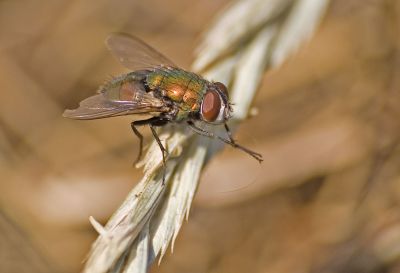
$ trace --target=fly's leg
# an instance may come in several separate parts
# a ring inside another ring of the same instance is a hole
[[[166,166],[166,155],[168,155],[168,153],[164,146],[162,144],[155,129],[154,128],[155,125],[151,123],[152,124],[149,124],[151,131],[155,139],[159,146],[162,153],[163,165],[163,185],[165,184]]]
[[[143,145],[143,135],[138,131],[139,130],[135,127],[139,125],[137,120],[133,122],[131,122],[131,126],[132,130],[137,137],[138,137],[139,141],[139,151],[138,156],[135,162],[135,163],[139,162],[140,159],[142,155]]]
[[[132,130],[139,140],[139,153],[137,158],[135,162],[136,163],[139,161],[142,155],[143,149],[143,136],[139,131],[137,128],[137,126],[147,125],[151,125],[160,126],[165,125],[167,121],[163,120],[162,120],[158,117],[154,117],[144,120],[140,120],[132,122],[131,121],[131,126]]]
[[[214,138],[216,137],[220,140],[227,144],[231,145],[232,147],[240,149],[254,158],[260,163],[263,161],[262,156],[261,154],[257,153],[246,148],[236,143],[232,137],[231,131],[230,131],[228,126],[225,123],[225,128],[227,132],[229,139],[226,139],[219,136],[215,136],[214,134],[196,126],[192,121],[188,121],[188,124],[193,131],[199,134],[210,138]]]
[[[215,135],[211,132],[209,132],[201,128],[196,126],[192,121],[187,121],[188,124],[193,131],[198,134],[204,136],[211,138],[215,138]]]
[[[223,138],[218,136],[219,139],[224,142],[228,144],[245,152],[254,158],[260,163],[263,161],[262,155],[251,150],[247,148],[236,143],[236,141],[232,138],[232,134],[227,124],[225,122],[224,125],[226,131],[229,138],[229,140]]]
[[[228,127],[227,123],[224,123],[224,127],[231,142],[234,142],[232,135],[232,134],[229,127]]]

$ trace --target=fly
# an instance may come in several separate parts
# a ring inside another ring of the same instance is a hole
[[[133,121],[131,127],[134,133],[139,138],[140,144],[137,161],[141,158],[143,146],[143,137],[136,126],[148,125],[162,152],[164,171],[166,162],[167,151],[160,141],[155,128],[171,122],[176,123],[185,123],[197,134],[211,138],[216,138],[247,153],[261,163],[263,160],[261,155],[240,145],[233,139],[227,123],[231,116],[232,111],[226,86],[219,82],[211,82],[194,73],[181,69],[160,53],[138,38],[125,34],[114,33],[106,39],[106,45],[113,55],[127,68],[133,71],[119,76],[107,82],[101,86],[96,94],[81,101],[78,108],[73,110],[67,110],[63,113],[63,117],[82,120],[87,120],[126,115],[152,115],[149,119]],[[227,133],[227,138],[216,135],[201,128],[196,125],[197,121],[215,125],[223,125]]]

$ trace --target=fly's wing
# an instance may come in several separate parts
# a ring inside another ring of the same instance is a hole
[[[159,68],[160,66],[164,66],[177,67],[174,63],[160,53],[144,42],[138,38],[127,34],[119,33],[114,33],[109,35],[105,42],[108,48],[112,53],[114,57],[118,59],[125,67],[133,70],[133,71],[145,69]]]
[[[149,114],[155,116],[170,110],[161,99],[154,97],[152,93],[147,93],[138,82],[129,82],[125,83],[117,84],[114,83],[110,86],[103,87],[98,94],[92,96],[80,102],[79,108],[72,110],[66,110],[63,114],[63,116],[68,118],[86,120],[104,118],[116,116],[135,114]]]

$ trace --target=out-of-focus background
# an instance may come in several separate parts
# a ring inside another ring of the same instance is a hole
[[[400,272],[400,160],[399,147],[400,125],[400,39],[400,2],[395,0],[333,0],[321,25],[311,40],[279,68],[266,73],[254,103],[258,114],[243,122],[235,136],[242,144],[262,153],[265,160],[261,166],[246,155],[228,147],[211,161],[205,168],[189,221],[183,226],[172,255],[168,253],[160,265],[152,267],[153,272]],[[108,53],[103,42],[107,34],[114,31],[124,31],[141,37],[183,67],[190,67],[194,50],[201,39],[201,35],[230,1],[226,0],[207,1],[161,0],[137,1],[93,1],[76,0],[66,1],[0,1],[0,272],[78,272],[86,254],[97,235],[88,222],[89,214],[104,223],[140,178],[142,171],[132,167],[139,146],[129,127],[130,117],[83,122],[63,119],[61,114],[65,108],[73,108],[82,99],[93,93],[104,80],[125,71]]]

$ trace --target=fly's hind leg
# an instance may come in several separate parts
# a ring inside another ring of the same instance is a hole
[[[137,137],[138,137],[139,141],[139,150],[137,158],[135,161],[135,163],[138,163],[142,155],[143,145],[143,136],[135,126],[142,125],[137,123],[141,121],[133,121],[135,122],[131,122],[131,126],[132,130]]]
[[[131,126],[132,130],[139,140],[139,151],[138,156],[135,162],[136,163],[139,161],[142,155],[143,147],[143,136],[139,131],[137,127],[137,126],[150,125],[161,126],[167,123],[165,122],[167,121],[162,120],[161,121],[159,117],[154,117],[144,120],[139,120],[131,122]]]
[[[142,154],[143,142],[143,137],[137,129],[136,126],[145,125],[149,125],[149,126],[154,137],[162,153],[163,165],[163,185],[165,184],[166,166],[166,157],[168,156],[168,152],[162,144],[154,127],[161,126],[165,125],[168,121],[169,120],[162,119],[159,117],[152,117],[152,118],[145,120],[143,120],[135,121],[131,123],[131,127],[136,136],[139,138],[140,142],[140,149],[137,162],[139,160]]]
[[[168,152],[161,142],[160,138],[159,138],[157,133],[154,127],[157,126],[161,126],[166,124],[166,121],[164,120],[155,120],[153,123],[149,124],[151,131],[162,153],[163,167],[163,185],[165,184],[166,168],[166,157],[168,156]]]

